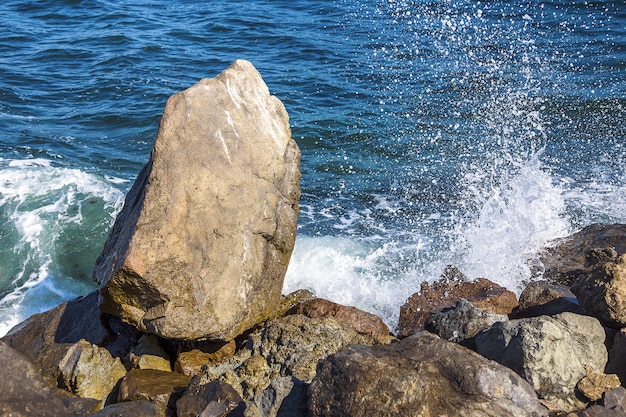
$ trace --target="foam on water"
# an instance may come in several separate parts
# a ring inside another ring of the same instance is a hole
[[[56,167],[48,160],[40,159],[0,160],[0,226],[2,263],[0,267],[0,335],[4,334],[13,326],[29,316],[52,307],[63,301],[86,293],[94,285],[90,282],[91,270],[114,218],[123,203],[123,193],[109,182],[95,175],[75,169]]]

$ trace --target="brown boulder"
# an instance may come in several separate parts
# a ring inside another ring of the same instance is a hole
[[[154,404],[160,409],[166,410],[169,404],[170,407],[183,393],[190,381],[189,377],[181,374],[170,372],[151,369],[131,369],[121,382],[119,387],[118,402],[146,400]]]
[[[281,102],[271,94],[257,71],[248,61],[239,60],[215,78],[204,80],[168,100],[150,159],[137,178],[115,223],[94,269],[94,279],[100,286],[101,310],[118,316],[142,331],[168,338],[187,340],[230,340],[270,316],[280,302],[284,277],[294,244],[299,206],[299,169],[300,151],[291,136],[287,112]]]
[[[509,314],[518,303],[514,293],[484,278],[479,278],[474,281],[452,280],[444,278],[431,284],[426,282],[422,283],[420,291],[412,295],[400,309],[397,337],[402,338],[424,330],[425,321],[434,314],[452,306],[459,300],[463,298],[469,301],[479,309],[491,311],[497,314]]]
[[[2,371],[2,378],[0,382],[0,416],[27,417],[35,416],[42,417],[64,417],[69,415],[70,411],[63,402],[61,398],[57,397],[54,390],[43,378],[38,368],[29,362],[27,358],[4,343],[0,342],[0,367]]]
[[[391,416],[438,416],[453,415],[476,416],[547,416],[547,411],[539,402],[535,393],[529,384],[509,369],[486,359],[475,353],[455,343],[445,341],[427,332],[423,332],[392,344],[372,347],[360,345],[349,346],[319,362],[316,376],[309,389],[310,417]]]
[[[221,381],[213,381],[207,384],[198,386],[193,386],[186,390],[182,396],[176,403],[176,413],[177,417],[195,417],[199,416],[216,417],[225,417],[238,408],[243,408],[243,403],[241,398],[237,392],[229,385]]]
[[[608,326],[618,329],[626,326],[626,253],[619,256],[613,251],[612,256],[601,260],[593,265],[589,265],[584,272],[580,273],[577,280],[571,288],[585,312],[589,315],[596,317]],[[607,254],[611,251],[602,251]]]
[[[626,225],[622,224],[607,225],[603,224],[593,224],[570,236],[554,241],[539,255],[544,267],[543,278],[554,283],[569,286],[573,284],[586,267],[586,253],[595,248],[612,248],[619,254],[626,253]]]
[[[542,315],[552,315],[564,312],[572,312],[578,314],[584,313],[575,296],[568,287],[551,283],[544,281],[529,283],[519,296],[519,305],[515,308],[511,314],[511,318],[517,318],[534,317]]]
[[[375,315],[350,306],[344,306],[325,299],[315,298],[298,304],[290,310],[288,314],[301,314],[311,318],[333,317],[339,320],[346,322],[355,330],[360,333],[375,336],[390,336],[390,330],[380,317]]]

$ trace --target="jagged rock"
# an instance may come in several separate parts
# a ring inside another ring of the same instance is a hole
[[[186,390],[182,396],[176,402],[176,413],[177,417],[196,417],[200,416],[207,417],[218,417],[233,416],[230,413],[238,408],[243,408],[243,403],[241,398],[237,392],[229,385],[221,381],[216,380],[204,385],[195,386]]]
[[[593,224],[572,235],[552,242],[540,255],[541,260],[544,266],[541,277],[553,283],[570,286],[575,282],[580,273],[584,272],[586,261],[586,253],[595,248],[613,248],[618,255],[626,252],[626,225],[622,224],[607,225],[603,224]]]
[[[113,358],[107,349],[92,344],[85,340],[80,340],[71,347],[59,364],[61,374],[59,378],[62,385],[71,392],[81,397],[99,399],[103,405],[121,378],[125,376],[126,370],[119,358]]]
[[[360,333],[375,336],[390,336],[390,330],[380,317],[356,308],[335,303],[331,301],[319,298],[309,300],[305,301],[298,304],[288,311],[289,314],[301,314],[310,318],[333,317],[339,320],[348,322],[351,327]]]
[[[273,320],[249,336],[245,347],[233,357],[219,364],[204,367],[200,373],[193,378],[190,387],[201,385],[217,379],[228,383],[242,396],[248,408],[258,408],[256,404],[262,396],[270,392],[263,393],[277,378],[292,377],[307,385],[315,375],[316,364],[319,360],[350,344],[381,344],[379,338],[359,333],[347,324],[332,317],[318,318],[309,318],[298,313]],[[285,397],[297,396],[296,393],[284,393]],[[300,383],[294,383],[292,388],[301,389]]]
[[[190,376],[196,375],[204,365],[211,365],[216,364],[234,355],[236,350],[236,344],[234,340],[231,340],[230,342],[217,345],[214,344],[210,346],[204,345],[202,349],[192,349],[188,351],[180,352],[177,356],[175,364],[175,371]]]
[[[256,395],[246,408],[244,414],[245,417],[306,417],[308,412],[308,396],[307,392],[308,388],[307,384],[293,377],[280,377],[272,380],[269,386],[264,390]]]
[[[614,328],[626,327],[626,253],[619,256],[613,251],[612,256],[599,258],[596,256],[592,256],[594,264],[590,263],[588,268],[581,274],[571,288],[586,313],[599,319],[605,324]]]
[[[621,381],[622,385],[626,385],[626,328],[622,328],[615,336],[611,347],[609,351],[609,359],[606,368],[606,372],[610,373],[617,374]]]
[[[461,299],[452,307],[435,314],[428,319],[425,324],[425,329],[444,339],[452,342],[459,343],[471,348],[473,347],[473,338],[480,332],[488,328],[496,322],[508,320],[508,316],[494,313],[486,310],[481,310],[465,299]]]
[[[166,412],[163,408],[145,400],[141,400],[139,401],[132,401],[113,404],[107,406],[95,413],[87,415],[89,417],[166,417]]]
[[[131,369],[122,380],[119,387],[118,398],[118,402],[145,400],[154,404],[160,409],[166,410],[168,405],[176,401],[187,387],[190,381],[189,377],[178,373],[149,369]]]
[[[124,356],[133,342],[134,336],[134,330],[120,322],[117,318],[103,316],[98,309],[98,295],[96,291],[84,296],[61,304],[53,309],[32,316],[9,331],[1,340],[25,356],[31,361],[42,369],[42,373],[47,380],[55,385],[59,374],[58,364],[67,353],[68,349],[81,339],[86,340],[93,344],[102,345],[106,344],[108,349],[118,356]]]
[[[2,377],[0,383],[0,415],[15,417],[29,417],[33,416],[44,417],[67,417],[71,412],[59,397],[55,395],[55,391],[43,378],[39,369],[24,356],[4,343],[0,341],[0,369],[2,369]]]
[[[609,409],[614,409],[622,412],[626,414],[626,388],[621,386],[608,391],[604,394],[603,406]]]
[[[443,340],[427,332],[423,332],[391,344],[371,347],[359,345],[349,346],[321,361],[318,366],[317,374],[310,387],[310,416],[341,417],[372,415],[381,417],[390,416],[430,416],[459,415],[472,416],[547,416],[547,411],[539,402],[535,393],[529,384],[509,369],[485,358],[457,344]]]
[[[601,399],[604,393],[620,386],[620,381],[616,374],[607,374],[600,372],[594,372],[588,368],[587,371],[587,375],[580,380],[577,385],[577,389],[587,398],[591,401],[597,401]]]
[[[597,319],[571,313],[563,313],[552,317],[544,316],[513,320],[495,323],[491,328],[477,335],[475,341],[478,353],[510,368],[526,379],[537,392],[539,396],[557,405],[565,412],[580,410],[587,404],[576,396],[576,385],[587,373],[586,368],[589,367],[595,371],[603,371],[607,360],[607,353],[604,344],[604,330]]]
[[[430,284],[426,282],[422,283],[420,291],[412,295],[401,308],[398,325],[397,336],[402,338],[423,330],[425,321],[434,314],[444,309],[453,306],[459,299],[464,298],[480,309],[491,311],[497,314],[509,314],[518,303],[514,293],[484,278],[480,278],[473,281],[459,281],[464,278],[456,273],[455,280],[445,278],[451,274],[447,272],[439,281]]]
[[[270,94],[260,75],[248,61],[238,60],[216,78],[204,80],[168,100],[150,159],[137,178],[115,223],[103,250],[95,265],[94,279],[99,285],[101,310],[116,315],[144,332],[182,340],[230,340],[273,314],[280,303],[284,277],[294,244],[299,206],[299,169],[300,151],[291,137],[287,113],[279,100]]]
[[[146,335],[141,336],[136,345],[131,350],[129,357],[129,362],[132,368],[145,369],[153,369],[165,371],[171,371],[171,366],[169,357],[160,345],[157,337],[153,335]]]
[[[568,287],[551,283],[544,281],[529,283],[525,288],[520,295],[518,307],[514,309],[510,316],[512,318],[519,318],[534,317],[544,315],[552,315],[564,312],[570,312],[580,314],[584,313],[575,296]]]

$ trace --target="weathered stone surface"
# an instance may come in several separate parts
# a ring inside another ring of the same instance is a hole
[[[58,364],[66,354],[69,348],[82,339],[98,345],[106,344],[110,351],[124,355],[129,348],[133,338],[132,332],[129,326],[120,323],[119,319],[111,318],[116,323],[111,323],[108,317],[103,317],[98,308],[98,295],[96,291],[85,296],[63,303],[48,311],[34,315],[9,331],[1,340],[25,356],[42,369],[43,375],[55,384],[59,373]]]
[[[621,381],[622,385],[626,385],[626,328],[623,328],[615,335],[613,343],[609,351],[609,357],[606,369],[607,373],[617,374]]]
[[[0,415],[15,417],[30,417],[34,416],[47,417],[66,417],[70,412],[62,400],[55,395],[54,390],[43,378],[39,369],[24,356],[4,343],[0,341],[0,367],[2,374],[0,385]]]
[[[528,284],[520,295],[518,307],[514,309],[510,316],[512,318],[517,318],[534,317],[542,315],[552,315],[564,312],[570,312],[580,314],[584,313],[575,296],[568,287],[550,283],[546,281],[541,281]]]
[[[601,372],[594,372],[588,368],[587,375],[580,380],[577,385],[578,390],[587,398],[592,401],[597,401],[601,399],[604,393],[620,386],[620,381],[616,374],[605,374]]]
[[[311,318],[333,317],[346,322],[355,330],[360,333],[376,336],[389,336],[390,332],[388,327],[378,316],[350,306],[344,306],[325,299],[315,298],[298,304],[289,310],[289,314],[301,314]]]
[[[603,224],[593,224],[574,234],[565,238],[554,241],[540,255],[544,268],[542,272],[542,278],[561,285],[571,286],[576,280],[579,274],[584,271],[586,262],[586,253],[595,248],[612,248],[619,254],[626,253],[626,225],[622,224],[607,225]]]
[[[370,415],[374,416],[441,416],[445,415],[484,416],[547,416],[547,411],[539,402],[535,393],[529,384],[509,369],[491,361],[457,344],[446,341],[426,332],[424,332],[388,345],[371,347],[359,345],[349,346],[321,361],[318,366],[317,374],[310,387],[310,416],[341,417]]]
[[[175,364],[175,371],[189,376],[193,376],[200,372],[203,365],[213,365],[233,356],[236,350],[236,344],[234,340],[231,340],[230,342],[222,344],[218,346],[213,346],[213,349],[206,349],[210,346],[203,346],[203,349],[192,349],[188,351],[182,351],[177,356]]]
[[[621,386],[608,391],[604,394],[603,406],[607,408],[614,409],[626,413],[626,388]]]
[[[207,384],[196,386],[185,391],[183,395],[176,401],[176,413],[177,417],[225,417],[238,408],[243,408],[243,401],[237,392],[229,385],[221,381],[213,381]]]
[[[259,393],[248,403],[244,413],[244,417],[306,417],[308,412],[308,384],[301,381],[293,377],[280,377],[272,380],[270,384],[266,389]]]
[[[603,371],[607,360],[607,353],[604,344],[605,332],[596,318],[570,313],[563,313],[552,317],[544,316],[499,322],[495,324],[488,330],[477,335],[475,339],[477,352],[510,368],[526,379],[542,398],[554,403],[564,411],[574,411],[584,408],[586,404],[576,396],[576,384],[587,374],[586,367],[596,371]]]
[[[514,293],[486,279],[482,278],[471,281],[449,280],[444,273],[444,278],[432,284],[426,282],[422,283],[420,291],[412,295],[401,308],[397,332],[399,339],[423,330],[425,321],[432,315],[444,309],[453,306],[459,299],[464,298],[480,309],[491,311],[497,314],[509,314],[518,303]],[[456,274],[457,279],[464,279]]]
[[[90,417],[166,417],[166,410],[146,400],[142,400],[138,401],[134,401],[118,403],[107,406],[95,413],[87,415]]]
[[[118,382],[126,374],[126,370],[119,358],[113,358],[107,349],[92,344],[85,340],[80,340],[71,347],[59,364],[60,374],[60,381],[64,387],[73,393],[81,397],[98,399],[104,404]]]
[[[496,322],[508,320],[508,316],[494,313],[490,311],[479,309],[465,299],[460,299],[454,306],[435,314],[428,319],[425,324],[425,329],[444,339],[453,342],[462,344],[473,349],[473,338],[480,332],[488,328]]]
[[[156,336],[147,334],[141,336],[136,345],[132,347],[130,354],[128,359],[131,367],[141,369],[153,369],[165,371],[171,371],[171,366],[169,357],[160,345]]]
[[[174,403],[188,386],[190,379],[188,376],[172,372],[149,369],[131,369],[124,378],[119,387],[118,398],[118,402],[145,400],[154,403],[159,409],[166,409],[170,403]]]
[[[586,313],[599,319],[605,324],[614,328],[626,327],[626,253],[619,256],[614,251],[610,255],[592,264],[582,273],[578,277],[571,289]]]
[[[193,378],[190,387],[206,384],[214,380],[220,380],[229,384],[239,393],[246,403],[246,415],[252,416],[261,409],[278,411],[293,409],[293,404],[290,400],[301,395],[303,388],[300,382],[307,385],[315,375],[316,365],[319,360],[350,344],[380,344],[379,338],[358,333],[345,322],[332,317],[318,318],[309,318],[297,313],[273,320],[249,336],[245,347],[233,357],[221,363],[203,368],[201,372]],[[295,378],[291,384],[286,381],[274,382],[283,377]],[[267,400],[275,394],[273,402],[267,403]]]
[[[128,195],[94,270],[94,279],[100,286],[101,310],[118,316],[142,331],[164,337],[188,340],[230,340],[271,315],[279,306],[285,271],[294,245],[299,207],[299,148],[291,138],[287,114],[281,102],[270,94],[260,75],[248,61],[239,60],[217,77],[204,80],[168,100],[149,162],[139,175]]]

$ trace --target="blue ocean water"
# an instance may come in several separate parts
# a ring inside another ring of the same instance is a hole
[[[620,1],[333,0],[249,1],[216,2],[67,0],[33,1],[4,0],[0,10],[0,335],[28,316],[94,289],[90,273],[126,192],[148,159],[166,98],[203,78],[215,76],[239,57],[253,62],[274,94],[283,101],[290,115],[293,134],[302,151],[302,207],[297,241],[283,292],[307,287],[320,296],[378,313],[393,328],[401,305],[425,281],[435,280],[449,263],[458,266],[468,277],[486,277],[515,291],[542,266],[534,253],[551,239],[564,236],[594,222],[626,222],[626,6]]]

